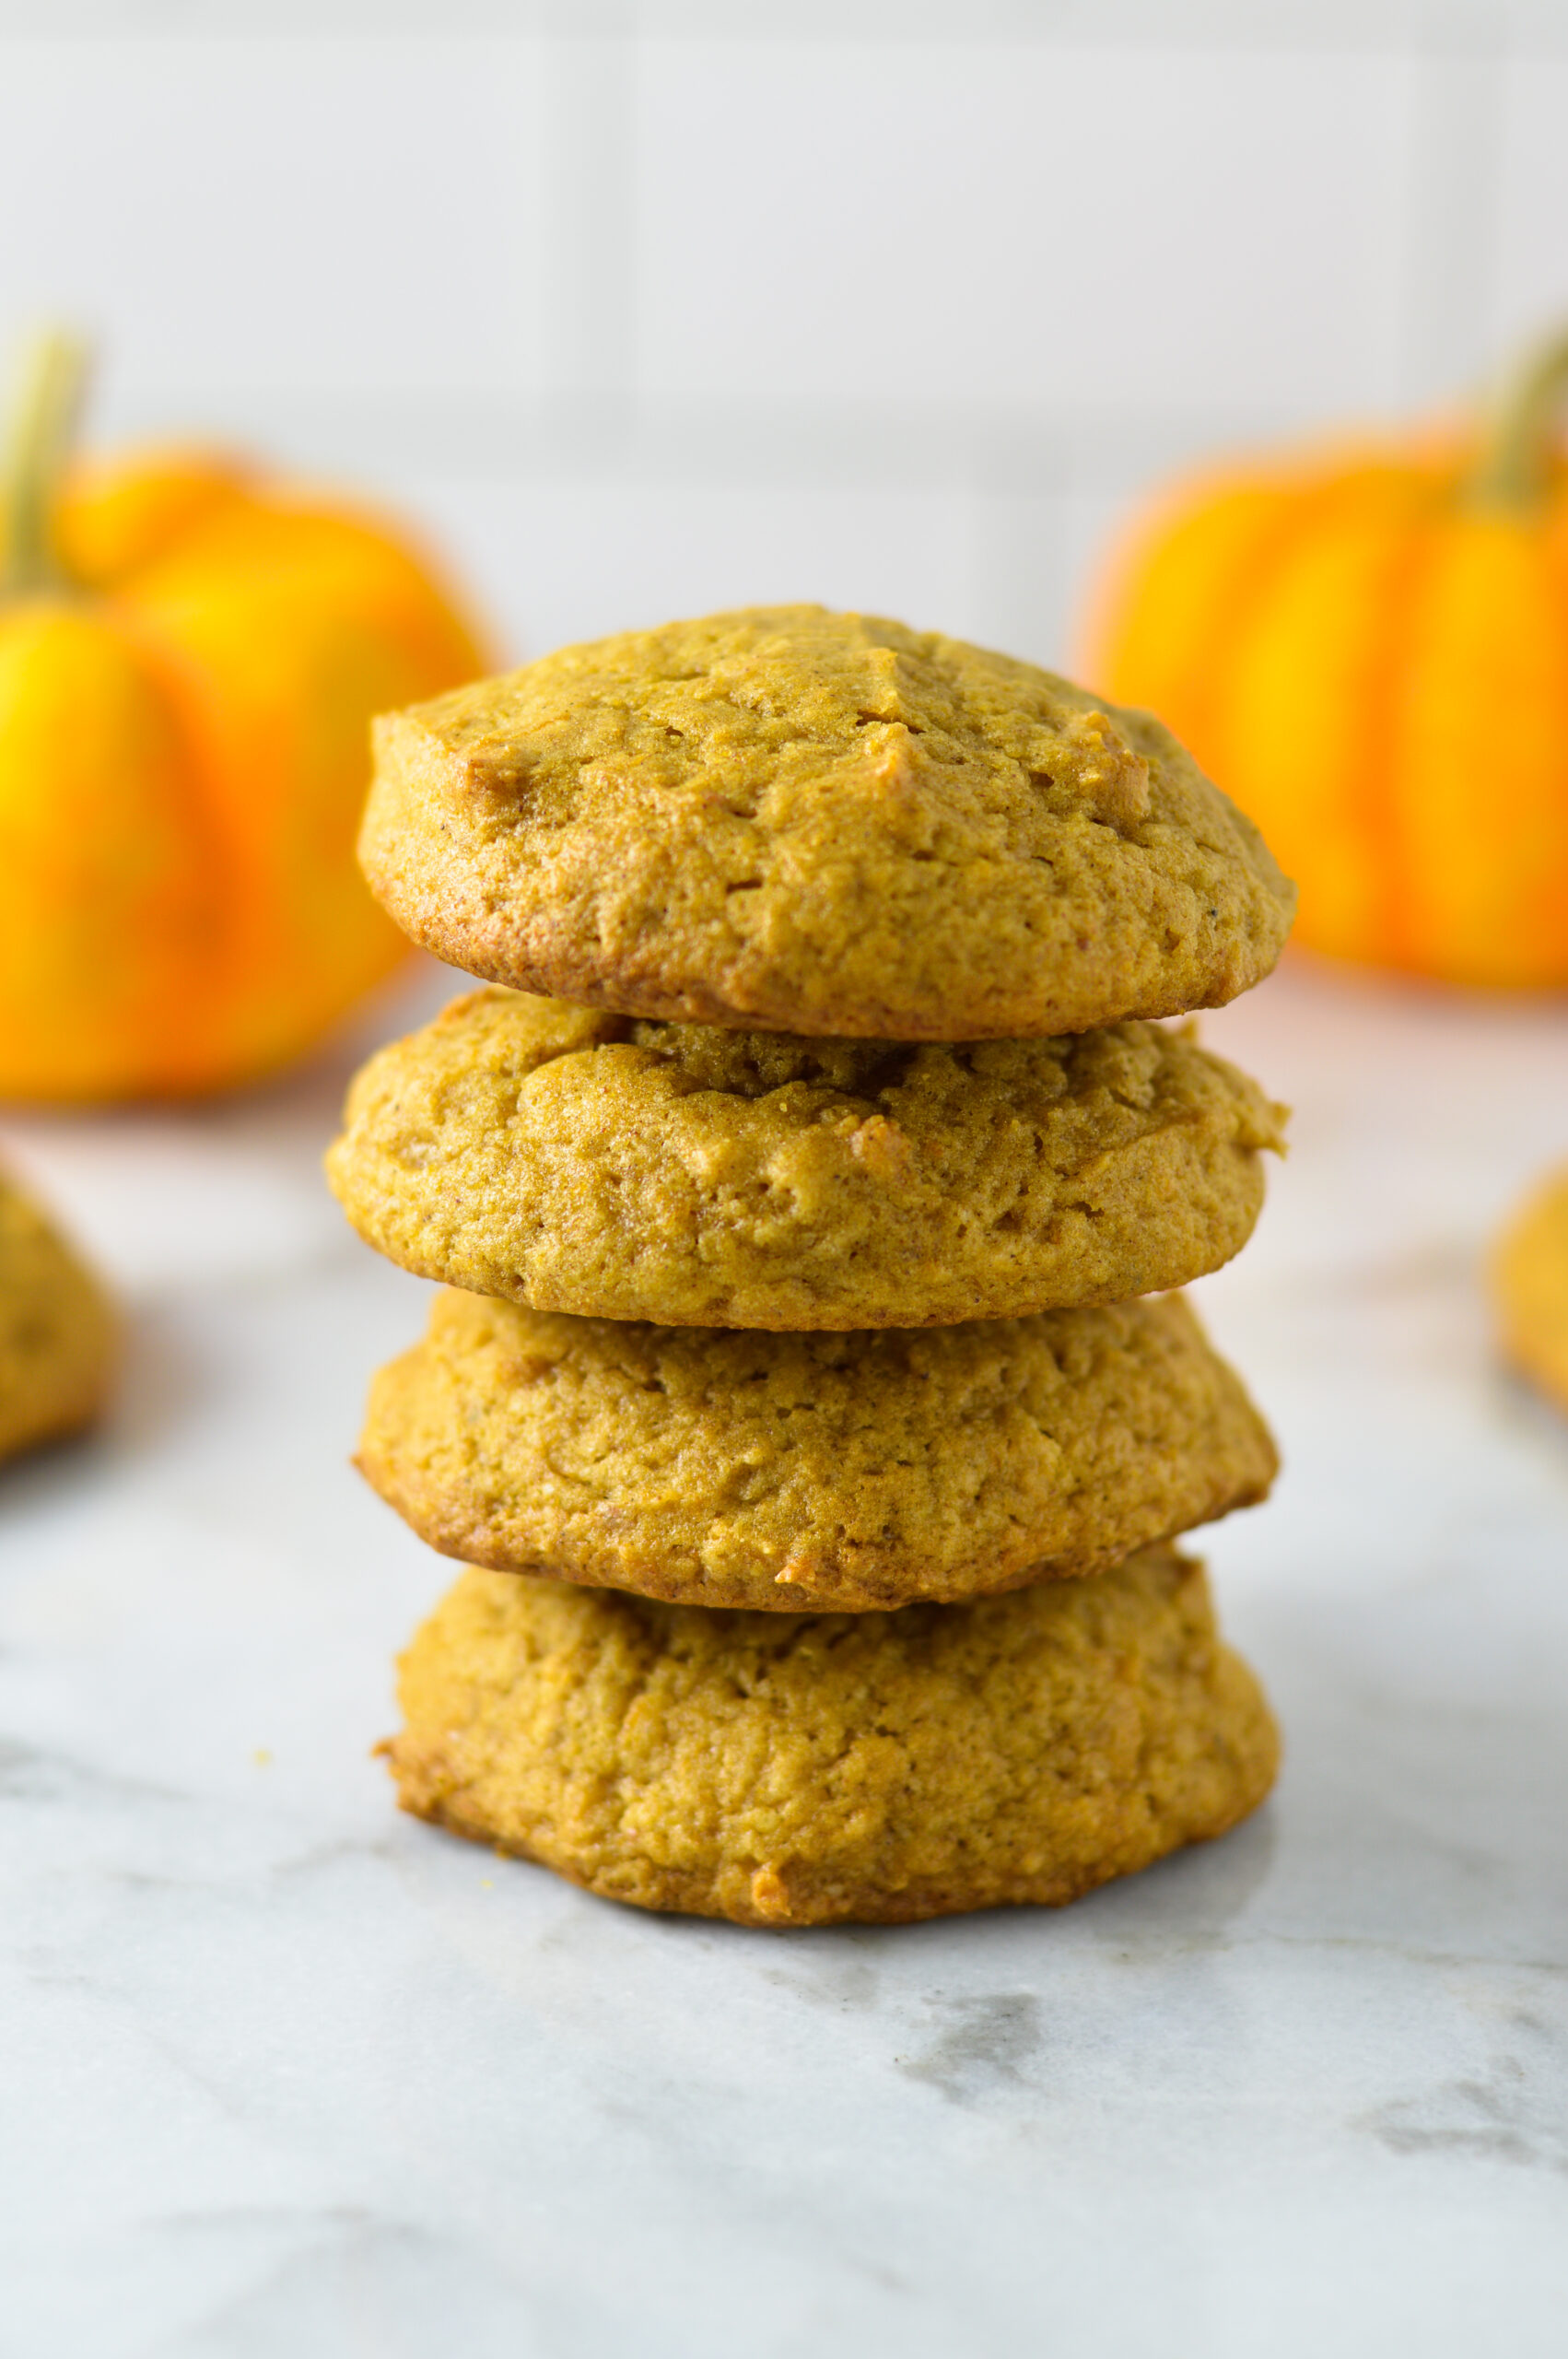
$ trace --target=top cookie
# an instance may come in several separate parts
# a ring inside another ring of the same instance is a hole
[[[747,609],[575,647],[381,721],[359,855],[373,889],[403,929],[443,959],[488,980],[634,1015],[810,1034],[933,1041],[1047,1036],[1223,1003],[1270,972],[1284,941],[1295,898],[1259,836],[1155,720],[1112,707],[1036,666],[890,621],[798,606]]]

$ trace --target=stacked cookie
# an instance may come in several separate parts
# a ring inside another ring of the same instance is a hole
[[[909,1919],[1006,1901],[1060,1901],[1245,1815],[1272,1781],[1277,1738],[1257,1684],[1217,1639],[1201,1568],[1174,1553],[1172,1536],[1265,1495],[1276,1463],[1263,1423],[1174,1289],[1228,1260],[1251,1232],[1281,1116],[1245,1076],[1157,1019],[1227,1000],[1270,970],[1288,928],[1292,895],[1258,836],[1159,726],[1007,658],[883,622],[801,608],[742,612],[571,650],[383,723],[360,852],[378,895],[414,939],[493,984],[372,1060],[357,1080],[328,1170],[360,1233],[401,1265],[445,1282],[425,1342],[376,1379],[359,1463],[415,1532],[470,1568],[404,1660],[404,1731],[389,1748],[404,1806],[626,1900],[767,1924]]]
[[[115,1315],[100,1282],[81,1261],[74,1247],[36,1203],[0,1169],[0,1459],[76,1433],[93,1422],[104,1405],[113,1373],[116,1341]]]
[[[1491,1262],[1492,1290],[1499,1318],[1501,1344],[1507,1360],[1561,1406],[1568,1409],[1568,1167],[1550,1173],[1514,1213],[1498,1241]]]

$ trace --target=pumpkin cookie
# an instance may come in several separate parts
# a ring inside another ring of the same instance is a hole
[[[1501,1313],[1503,1347],[1508,1357],[1564,1408],[1568,1410],[1568,1172],[1559,1172],[1527,1200],[1504,1234],[1493,1262],[1493,1288]]]
[[[968,1604],[847,1616],[708,1612],[474,1570],[463,1575],[403,1658],[400,1693],[407,1727],[387,1747],[404,1809],[544,1864],[608,1898],[766,1926],[910,1920],[1005,1903],[1060,1903],[1189,1842],[1223,1833],[1262,1800],[1277,1770],[1278,1733],[1255,1679],[1218,1639],[1202,1568],[1158,1547],[1091,1581],[1048,1584]]]
[[[443,959],[489,980],[639,1015],[804,1034],[942,1041],[1047,1036],[1225,1003],[1270,972],[1284,942],[1295,898],[1256,830],[1150,716],[1121,710],[1028,663],[882,619],[796,606],[748,609],[565,649],[503,678],[478,683],[381,722],[359,856],[373,888],[401,927]]]
[[[431,1026],[376,1055],[357,1077],[327,1171],[352,1221],[376,1249],[417,1273],[553,1310],[673,1324],[798,1330],[924,1325],[1121,1299],[1181,1285],[1229,1260],[1251,1233],[1263,1196],[1258,1149],[1279,1146],[1282,1115],[1248,1079],[1183,1034],[1140,1022],[1051,1039],[923,1045],[806,1039],[638,1021],[490,990],[458,1002]]]
[[[0,1175],[0,1459],[41,1442],[69,1435],[89,1423],[102,1406],[112,1363],[113,1319],[102,1290],[42,1213],[8,1180]]]
[[[943,1328],[791,1335],[574,1319],[450,1290],[437,1298],[427,1341],[377,1375],[358,1461],[373,1485],[430,1545],[468,1562],[711,1607],[857,1611],[970,1598],[1050,1578],[1100,1573],[1139,1547],[1262,1498],[1278,1466],[1270,1438],[1245,1391],[1178,1297]]]

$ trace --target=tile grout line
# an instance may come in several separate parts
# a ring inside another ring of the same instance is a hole
[[[1400,293],[1395,358],[1395,396],[1404,407],[1422,407],[1462,401],[1479,390],[1478,377],[1495,364],[1491,346],[1497,280],[1503,135],[1503,73],[1508,52],[1506,29],[1492,12],[1451,6],[1427,20],[1409,59],[1410,106],[1397,276]]]

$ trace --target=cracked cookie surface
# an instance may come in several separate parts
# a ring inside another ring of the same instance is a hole
[[[375,1487],[427,1543],[466,1562],[707,1606],[864,1611],[1000,1592],[1045,1579],[1100,1574],[1133,1550],[1264,1497],[1278,1465],[1267,1427],[1179,1297],[941,1328],[791,1335],[569,1318],[449,1289],[436,1299],[427,1340],[376,1376],[358,1463]]]
[[[1262,1801],[1277,1770],[1278,1733],[1256,1680],[1218,1637],[1202,1568],[1159,1547],[1092,1581],[1051,1583],[962,1606],[913,1605],[888,1614],[789,1615],[710,1612],[473,1569],[462,1576],[403,1657],[400,1693],[406,1726],[387,1748],[404,1807],[460,1833],[537,1860],[607,1898],[766,1926],[916,1919],[1004,1903],[1060,1903],[1189,1842],[1222,1834]]]
[[[1295,898],[1257,831],[1151,716],[1124,711],[1029,663],[884,619],[799,606],[745,609],[574,647],[381,721],[359,855],[371,886],[402,929],[446,961],[490,980],[633,1015],[800,1034],[959,1040],[1043,1036],[1223,1003],[1267,975],[1282,947]]]
[[[1127,1298],[1178,1286],[1228,1261],[1250,1235],[1262,1201],[1260,1150],[1280,1145],[1282,1117],[1251,1081],[1182,1032],[1138,1022],[1052,1039],[918,1044],[805,1039],[639,1021],[492,990],[459,1001],[431,1026],[374,1056],[355,1080],[327,1173],[352,1222],[377,1250],[418,1273],[544,1309],[672,1324],[807,1330],[944,1323]]]

